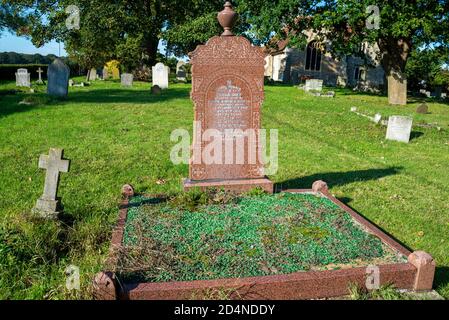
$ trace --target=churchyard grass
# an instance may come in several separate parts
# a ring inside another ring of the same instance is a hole
[[[93,275],[101,269],[107,253],[110,235],[118,213],[121,185],[131,183],[138,192],[151,193],[178,192],[182,190],[181,178],[188,176],[188,165],[173,165],[168,154],[174,143],[170,141],[170,133],[177,128],[192,130],[193,108],[189,96],[190,84],[173,84],[160,95],[151,95],[149,84],[136,81],[132,88],[123,88],[118,81],[95,81],[89,87],[70,87],[68,99],[60,100],[45,97],[45,86],[33,86],[37,92],[33,94],[24,92],[13,95],[2,95],[3,90],[15,90],[15,82],[0,82],[0,298],[45,298],[52,299],[75,298],[90,298],[90,285]],[[338,88],[334,100],[311,96],[292,86],[265,86],[266,98],[262,113],[262,128],[279,130],[279,171],[271,178],[283,188],[309,188],[315,180],[321,179],[327,182],[332,193],[407,246],[430,253],[437,262],[435,287],[444,298],[449,298],[449,134],[449,104],[429,102],[429,114],[416,114],[415,110],[421,101],[411,98],[408,106],[389,107],[386,97],[356,93]],[[45,222],[32,218],[31,210],[42,193],[45,173],[36,165],[40,154],[47,154],[50,147],[65,148],[65,158],[72,160],[70,172],[62,174],[59,192],[66,212],[60,222]],[[408,115],[414,117],[414,122],[437,123],[442,129],[414,127],[410,144],[384,140],[386,128],[348,111],[353,105],[366,114],[380,113],[386,118],[390,115]],[[80,267],[81,291],[67,291],[64,270],[69,265]],[[18,104],[26,98],[32,105]],[[84,81],[84,77],[75,80]]]

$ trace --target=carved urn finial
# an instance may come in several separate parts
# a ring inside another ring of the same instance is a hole
[[[218,13],[217,18],[221,26],[223,27],[224,31],[221,35],[222,36],[233,36],[232,28],[233,28],[237,20],[238,16],[238,14],[233,10],[231,2],[227,1],[224,5],[224,10]]]

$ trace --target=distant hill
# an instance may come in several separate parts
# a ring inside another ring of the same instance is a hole
[[[0,52],[0,64],[50,64],[57,56],[51,54],[44,56],[40,54],[25,54],[13,52]]]

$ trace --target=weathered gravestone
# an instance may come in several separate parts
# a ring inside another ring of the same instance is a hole
[[[43,82],[41,74],[43,73],[43,70],[39,67],[37,71],[36,71],[38,74],[38,78],[37,82],[38,84],[42,84],[45,82]]]
[[[39,159],[39,168],[45,169],[47,170],[46,175],[43,195],[38,199],[33,211],[41,215],[42,217],[50,219],[56,219],[58,215],[62,210],[62,206],[60,200],[57,196],[57,194],[59,183],[59,172],[68,172],[69,170],[70,161],[62,159],[63,157],[63,149],[51,148],[49,151],[49,155],[41,155]]]
[[[306,92],[311,91],[317,91],[321,92],[322,90],[323,84],[323,80],[315,79],[308,79],[305,84],[304,89]]]
[[[47,89],[47,93],[52,96],[62,97],[66,97],[68,93],[69,77],[70,71],[68,67],[64,64],[62,60],[56,59],[49,65],[47,73],[48,82]]]
[[[103,69],[103,79],[106,80],[109,78],[109,74],[108,69],[109,68],[105,67]]]
[[[259,156],[262,151],[258,134],[260,129],[261,115],[261,108],[264,97],[264,53],[260,47],[253,46],[246,38],[239,36],[234,36],[231,30],[238,15],[233,10],[231,4],[227,2],[224,10],[218,14],[218,20],[225,31],[221,35],[210,38],[206,44],[198,46],[190,55],[192,68],[192,86],[191,97],[194,103],[194,116],[195,122],[191,161],[189,167],[189,178],[184,181],[184,189],[198,187],[202,189],[209,188],[221,188],[237,192],[243,192],[259,186],[268,192],[273,193],[273,184],[264,174],[264,167]],[[211,146],[214,151],[210,152]]]
[[[398,105],[406,105],[407,103],[407,80],[403,79],[399,80],[396,79],[394,75],[390,75],[389,77],[388,75],[388,92],[389,104]]]
[[[408,143],[410,139],[411,129],[412,131],[412,125],[413,119],[409,117],[401,116],[390,116],[389,118],[387,130],[386,139],[391,140]]]
[[[155,95],[160,95],[162,92],[161,88],[157,85],[155,85],[151,87],[151,93]]]
[[[30,73],[28,73],[28,70],[24,68],[19,68],[15,74],[16,78],[16,86],[21,87],[30,87]]]
[[[428,112],[428,108],[427,104],[424,103],[420,105],[416,110],[417,113],[422,114],[427,114]]]
[[[159,62],[154,66],[152,68],[152,80],[153,86],[157,85],[158,86],[162,89],[168,89],[168,85],[169,67],[164,65],[164,64]]]
[[[88,72],[88,73],[86,81],[93,81],[97,80],[97,70],[95,68],[91,68]]]
[[[176,68],[176,76],[178,81],[181,81],[186,82],[187,80],[187,76],[185,68],[186,63],[184,61],[180,60],[181,61],[178,61]]]
[[[132,87],[133,83],[133,74],[128,73],[125,73],[121,74],[121,85],[124,86]]]
[[[446,99],[447,97],[447,93],[442,93],[441,96],[442,99]]]

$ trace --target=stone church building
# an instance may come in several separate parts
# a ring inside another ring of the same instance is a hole
[[[347,56],[340,60],[332,57],[329,51],[330,41],[323,44],[314,39],[315,35],[311,32],[307,32],[308,41],[307,47],[303,50],[288,47],[288,40],[278,41],[274,47],[265,47],[265,52],[267,53],[265,67],[265,76],[275,81],[297,85],[305,79],[322,79],[325,85],[330,86],[343,86],[356,87],[361,90],[370,90],[382,88],[386,82],[384,71],[376,57],[376,52],[377,48],[364,43],[359,47],[366,59],[356,56]]]

